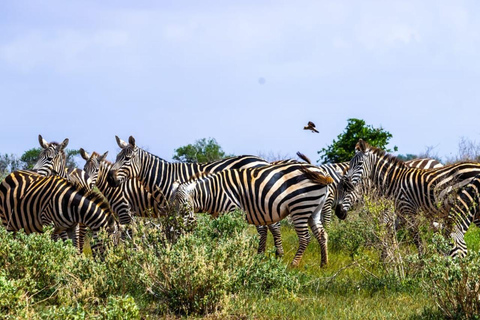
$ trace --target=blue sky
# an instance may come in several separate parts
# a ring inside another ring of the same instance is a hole
[[[361,118],[371,125],[383,128],[393,134],[390,146],[397,145],[400,153],[418,154],[433,146],[433,152],[444,158],[457,154],[461,137],[480,143],[479,109],[480,93],[480,3],[473,1],[82,1],[7,1],[0,1],[0,102],[3,123],[0,127],[0,152],[20,155],[26,150],[38,146],[37,137],[41,133],[47,141],[70,139],[69,147],[101,152],[110,151],[108,159],[113,160],[118,150],[115,134],[125,140],[132,134],[140,146],[170,161],[175,149],[201,138],[214,137],[228,154],[250,154],[293,157],[299,150],[314,160],[318,159],[317,151],[327,146],[344,130],[348,118]],[[309,121],[314,121],[321,134],[314,134],[301,129]]]

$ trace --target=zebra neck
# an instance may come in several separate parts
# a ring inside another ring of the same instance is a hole
[[[175,181],[185,182],[197,173],[202,172],[203,166],[195,163],[171,163],[160,158],[144,150],[140,149],[139,150],[140,172],[138,178],[147,190],[147,191],[151,193],[156,201],[162,204],[172,196],[172,186]]]
[[[390,156],[383,155],[373,154],[372,158],[371,169],[367,171],[370,180],[373,184],[383,195],[387,196],[395,193],[398,186],[399,177],[403,176],[405,172],[408,168],[406,166]]]
[[[109,185],[107,181],[107,176],[109,171],[113,165],[110,163],[102,162],[100,165],[98,175],[96,181],[94,181],[94,183],[100,191],[101,192],[105,194],[108,190],[113,189]]]

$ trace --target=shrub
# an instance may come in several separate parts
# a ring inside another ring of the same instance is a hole
[[[439,308],[444,316],[451,318],[480,319],[480,253],[476,252],[469,252],[465,258],[459,258],[453,259],[446,255],[435,254],[425,260],[425,266],[424,270],[425,278],[423,284],[426,290],[435,296],[435,300]],[[442,252],[448,245],[448,241],[444,240],[441,236],[436,236],[434,240],[442,246]]]

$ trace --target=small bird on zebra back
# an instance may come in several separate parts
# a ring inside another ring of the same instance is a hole
[[[307,126],[304,127],[304,130],[311,130],[312,132],[319,133],[319,131],[315,128],[315,124],[313,122],[309,121],[307,125]]]

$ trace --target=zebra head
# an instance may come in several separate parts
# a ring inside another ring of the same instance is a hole
[[[101,157],[97,152],[93,152],[90,156],[83,148],[80,148],[80,153],[82,157],[86,162],[84,166],[84,170],[92,182],[92,185],[95,185],[97,181],[100,169],[100,165],[105,159],[109,151],[105,152]]]
[[[175,181],[172,185],[172,193],[171,202],[173,206],[172,209],[175,213],[183,218],[185,225],[194,225],[196,222],[195,210],[193,196],[197,181],[192,181],[184,183],[180,183],[179,181]]]
[[[355,155],[350,162],[349,168],[345,175],[341,179],[337,187],[337,204],[335,212],[339,219],[345,219],[348,211],[360,196],[362,183],[368,176],[371,171],[368,164],[369,162],[370,146],[364,141],[361,138],[355,146]]]
[[[68,145],[69,139],[67,138],[61,143],[53,142],[49,143],[39,134],[39,143],[43,150],[41,152],[38,159],[33,168],[39,174],[45,176],[56,175],[65,176],[66,162],[66,155],[64,149]]]
[[[140,168],[139,149],[136,145],[133,136],[129,136],[129,142],[127,143],[116,136],[117,143],[122,150],[120,152],[117,156],[116,161],[108,173],[107,180],[109,184],[114,187],[118,187],[122,183],[128,179],[133,178],[138,176],[140,172]]]

